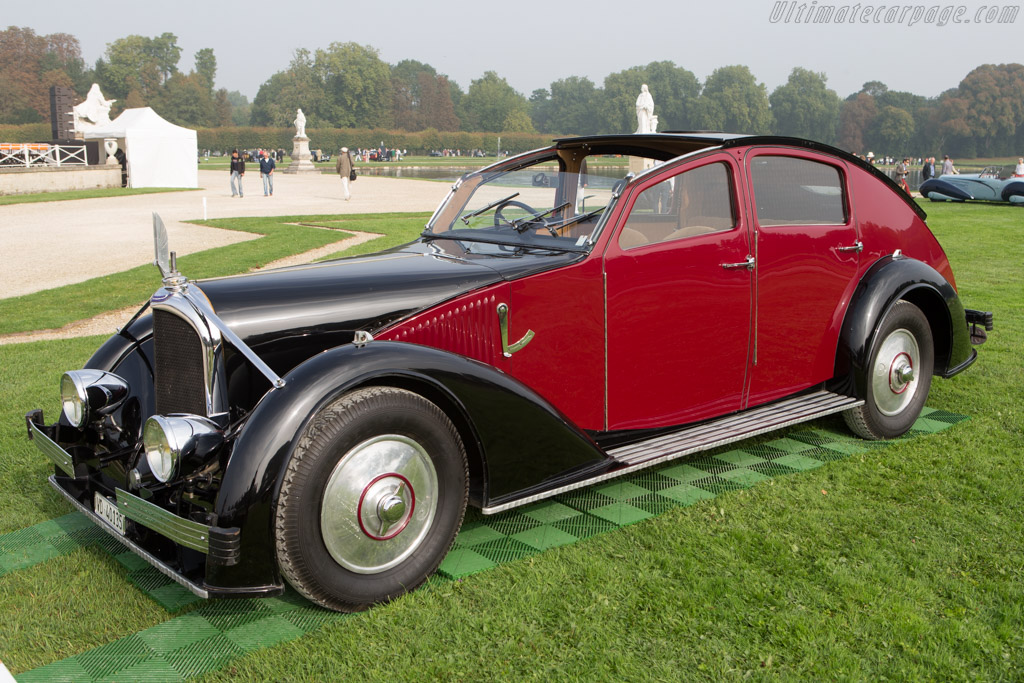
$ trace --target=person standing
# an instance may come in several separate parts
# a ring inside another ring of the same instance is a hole
[[[349,184],[354,174],[354,163],[347,147],[342,147],[336,163],[336,171],[339,175],[342,182],[345,201],[349,201],[351,197]]]
[[[239,157],[238,149],[233,149],[230,163],[230,181],[232,193],[232,197],[243,197],[242,178],[245,172],[245,161]]]
[[[1024,157],[1019,158],[1014,171],[1013,177],[1024,177]]]
[[[942,167],[942,175],[958,174],[958,172],[955,168],[952,161],[948,155],[945,155]]]
[[[269,156],[268,152],[264,150],[259,161],[261,177],[263,184],[264,196],[273,195],[273,175],[276,165],[274,159]]]
[[[934,157],[927,157],[925,160],[921,170],[921,179],[923,182],[935,177]]]

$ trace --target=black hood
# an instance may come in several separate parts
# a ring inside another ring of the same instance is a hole
[[[329,347],[349,342],[357,330],[375,331],[405,316],[465,292],[503,280],[502,275],[492,268],[438,254],[416,244],[376,254],[203,281],[196,283],[210,300],[216,313],[254,350],[265,344],[289,338],[330,337]]]

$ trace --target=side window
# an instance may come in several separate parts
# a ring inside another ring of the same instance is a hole
[[[784,225],[841,225],[847,223],[847,215],[842,177],[838,169],[830,165],[805,159],[781,156],[757,156],[751,162],[751,178],[756,204],[756,213],[759,224],[763,226]]]
[[[716,162],[674,176],[644,190],[637,198],[619,237],[620,248],[627,249],[703,234],[732,229],[736,224],[731,173],[726,163]]]

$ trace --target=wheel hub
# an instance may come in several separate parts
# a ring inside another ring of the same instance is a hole
[[[416,550],[427,535],[433,523],[438,501],[438,477],[432,461],[423,446],[411,439],[398,435],[383,435],[358,444],[341,457],[328,479],[321,502],[320,529],[324,544],[334,560],[350,571],[363,574],[379,573],[398,565]]]
[[[892,416],[901,412],[914,400],[919,383],[915,368],[920,365],[920,351],[915,338],[908,330],[902,328],[893,331],[883,340],[876,355],[871,377],[871,389],[876,407],[883,415]]]

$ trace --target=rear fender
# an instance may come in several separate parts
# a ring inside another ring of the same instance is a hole
[[[964,309],[952,285],[936,270],[924,262],[905,257],[886,256],[876,262],[865,274],[856,288],[845,316],[836,357],[835,374],[838,383],[837,390],[862,398],[866,397],[866,371],[877,329],[892,306],[902,298],[919,307],[929,321],[935,346],[935,363],[934,374],[949,377],[972,360],[975,352],[971,347]]]
[[[217,586],[279,584],[273,542],[273,516],[281,479],[305,425],[320,409],[343,394],[363,386],[380,385],[398,386],[419,392],[442,407],[461,431],[477,480],[470,498],[484,505],[495,498],[503,498],[565,472],[610,461],[594,442],[536,393],[509,376],[485,364],[437,349],[400,342],[374,341],[364,346],[346,345],[315,356],[294,369],[285,377],[286,385],[265,395],[248,419],[233,448],[216,503],[218,525],[240,527],[242,562],[232,567],[208,566],[207,584]]]

